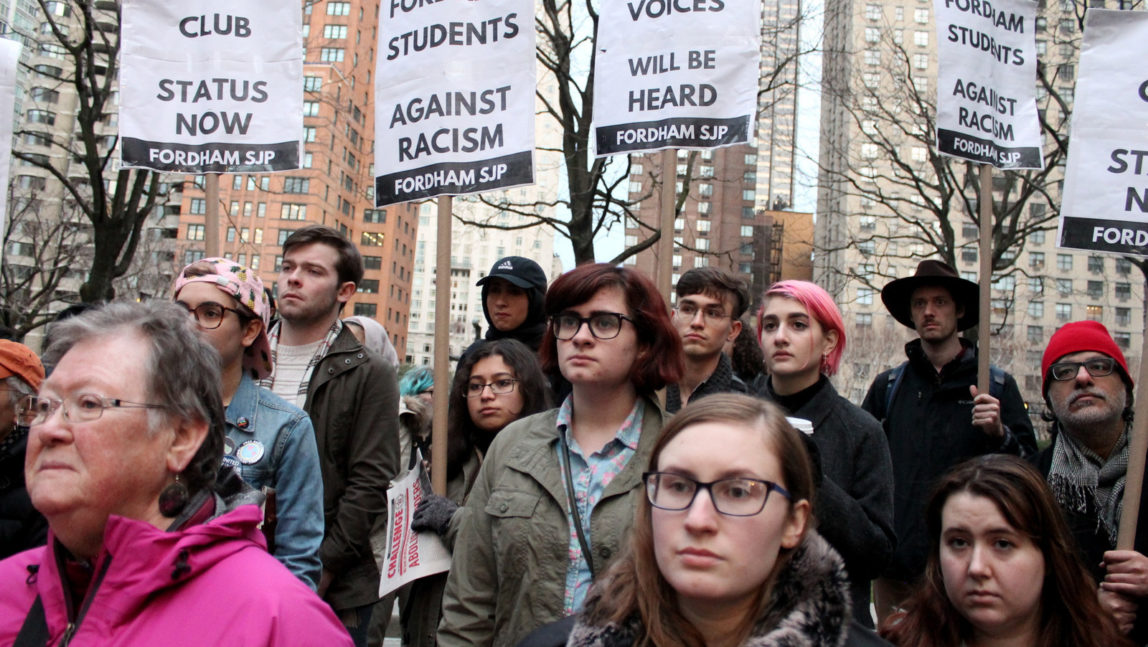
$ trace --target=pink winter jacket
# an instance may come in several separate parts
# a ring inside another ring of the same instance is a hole
[[[106,526],[104,548],[95,562],[94,575],[85,600],[70,611],[63,592],[54,536],[49,535],[48,546],[29,550],[0,562],[0,647],[13,644],[38,593],[42,600],[51,645],[92,646],[230,646],[241,647],[295,645],[350,646],[351,640],[328,606],[267,552],[260,530],[261,511],[253,505],[243,505],[207,522],[169,533],[143,522],[112,516]]]

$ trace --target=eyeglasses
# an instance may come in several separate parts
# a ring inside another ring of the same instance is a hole
[[[710,306],[700,310],[703,314],[704,321],[712,322],[718,322],[731,317],[719,306]],[[675,308],[679,315],[680,315],[688,320],[692,321],[700,309],[693,303],[686,302],[680,304]]]
[[[670,511],[686,510],[692,505],[699,490],[704,489],[708,491],[714,507],[719,513],[729,516],[754,516],[762,511],[772,491],[776,491],[787,499],[792,500],[791,494],[778,484],[765,480],[739,477],[722,479],[710,482],[700,482],[682,475],[663,472],[648,472],[643,474],[648,500],[654,507]]]
[[[231,308],[212,302],[205,302],[193,308],[184,303],[176,301],[179,305],[183,306],[201,328],[209,330],[218,328],[221,325],[225,312],[233,312],[242,320],[246,319],[248,315],[237,309]]]
[[[63,400],[39,396],[26,396],[19,401],[16,408],[18,418],[24,425],[35,425],[43,423],[51,417],[58,409],[62,409],[65,420],[72,422],[86,422],[95,420],[101,417],[105,409],[116,408],[166,409],[164,405],[131,402],[119,399],[107,398],[92,394],[80,393]]]
[[[1052,364],[1049,371],[1053,379],[1059,381],[1066,381],[1074,379],[1079,372],[1079,368],[1083,366],[1091,377],[1101,377],[1109,375],[1113,372],[1116,364],[1114,358],[1104,357],[1096,357],[1083,362],[1060,362]]]
[[[588,317],[581,317],[573,313],[562,313],[552,317],[550,321],[552,332],[557,339],[564,341],[572,339],[579,331],[583,324],[589,324],[589,330],[594,338],[600,340],[608,340],[619,336],[623,320],[633,323],[633,319],[620,313],[598,312]]]
[[[466,393],[466,397],[471,398],[480,397],[486,388],[490,387],[491,392],[496,395],[508,394],[514,391],[517,379],[504,378],[496,380],[490,383],[484,383],[476,381],[468,383]]]

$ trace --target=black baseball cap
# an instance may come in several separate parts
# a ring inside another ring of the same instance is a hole
[[[509,256],[496,261],[488,274],[477,281],[476,285],[481,286],[490,280],[496,278],[505,280],[522,289],[535,288],[544,292],[547,286],[546,276],[539,264],[532,260],[521,256]]]

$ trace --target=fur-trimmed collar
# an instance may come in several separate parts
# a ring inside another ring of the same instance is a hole
[[[744,647],[839,647],[847,641],[851,615],[848,580],[842,559],[815,531],[810,531],[776,581],[772,595],[773,603],[765,618],[756,625]],[[643,630],[638,617],[633,617],[623,625],[589,626],[581,617],[571,633],[568,647],[623,647],[635,644]]]

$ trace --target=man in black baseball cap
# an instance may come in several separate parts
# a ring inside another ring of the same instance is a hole
[[[476,283],[482,287],[483,312],[489,324],[485,339],[490,340],[510,337],[519,340],[535,351],[539,348],[546,325],[543,303],[547,282],[546,276],[541,267],[533,260],[519,256],[509,256],[496,261],[488,274]]]
[[[1035,435],[1014,377],[992,366],[989,393],[977,393],[977,348],[958,333],[978,324],[978,284],[961,278],[954,268],[939,260],[922,260],[913,276],[894,280],[882,289],[882,300],[894,319],[917,332],[918,338],[905,345],[907,361],[876,376],[861,407],[883,423],[888,438],[894,477],[894,526],[898,543],[887,571],[875,581],[875,600],[879,620],[883,620],[905,598],[913,583],[924,571],[929,545],[923,507],[936,477],[952,466],[974,456],[995,452],[1027,455],[1036,452]]]

